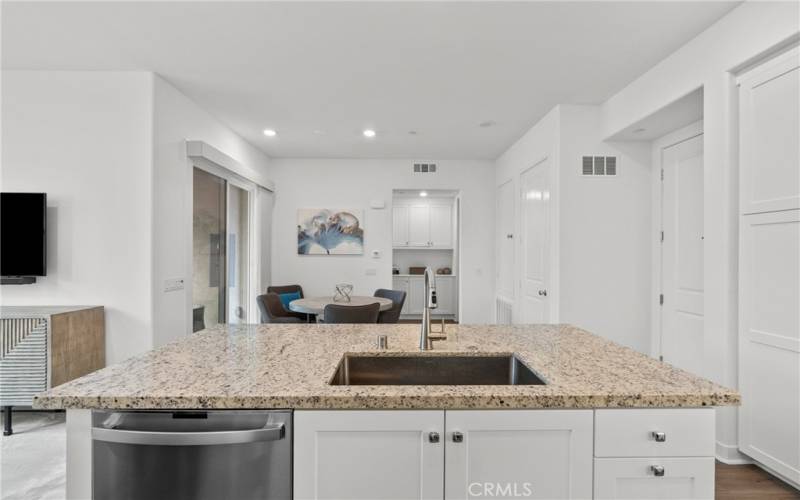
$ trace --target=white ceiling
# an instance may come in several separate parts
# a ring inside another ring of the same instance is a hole
[[[494,159],[557,103],[600,103],[735,7],[738,2],[373,2],[298,2],[131,2],[2,2],[2,64],[4,69],[151,70],[161,75],[234,130],[273,157],[348,157]],[[360,134],[367,126],[379,131],[371,141]],[[279,135],[269,140],[261,132],[265,128],[275,128]],[[484,121],[495,121],[494,127],[478,127]]]

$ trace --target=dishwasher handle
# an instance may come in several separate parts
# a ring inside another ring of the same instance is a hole
[[[278,425],[255,429],[228,431],[196,432],[166,432],[125,430],[96,427],[92,428],[92,439],[100,441],[125,444],[163,446],[202,446],[240,444],[282,440],[285,436],[285,428],[283,423]]]

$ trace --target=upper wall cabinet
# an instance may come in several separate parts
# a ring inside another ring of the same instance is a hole
[[[741,213],[747,214],[800,208],[800,149],[797,144],[800,133],[800,95],[798,91],[800,79],[800,51],[796,49],[740,77],[740,95]]]
[[[401,248],[422,248],[449,249],[453,247],[453,217],[452,204],[444,202],[418,203],[407,205],[394,205],[393,210],[393,246]]]

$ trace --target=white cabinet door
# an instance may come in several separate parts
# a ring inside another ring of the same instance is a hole
[[[439,410],[429,411],[294,411],[294,499],[442,499],[444,471],[444,442],[430,442],[430,433],[444,434],[444,412]]]
[[[455,313],[454,309],[455,295],[455,277],[448,277],[436,276],[436,283],[437,309],[433,311],[437,315],[451,315]]]
[[[393,289],[403,291],[406,293],[406,297],[405,301],[401,310],[401,314],[409,314],[410,302],[410,292],[409,279],[396,277],[397,278],[393,278]]]
[[[739,270],[740,282],[740,351],[739,386],[742,396],[739,424],[740,450],[800,485],[800,371],[800,257],[800,210],[783,211],[742,216]]]
[[[697,499],[714,500],[714,457],[702,458],[610,458],[596,459],[594,465],[594,500],[601,500],[645,500],[649,499],[668,500],[688,500]],[[663,475],[656,476],[653,468],[663,471]]]
[[[445,499],[485,498],[588,499],[592,497],[592,468],[593,412],[589,410],[486,410],[482,411],[446,411],[446,462]],[[458,432],[463,437],[458,441]]]
[[[409,297],[407,297],[408,309],[408,314],[422,314],[424,303],[424,282],[423,278],[411,277],[413,278],[409,278]]]
[[[741,210],[742,214],[800,208],[800,148],[797,141],[800,136],[800,116],[797,111],[800,106],[800,49],[794,49],[788,53],[762,65],[740,78],[740,169]]]
[[[452,248],[453,244],[453,230],[452,209],[452,205],[431,205],[429,208],[430,224],[430,242],[432,247],[447,248]]]
[[[409,206],[393,206],[392,212],[393,218],[393,224],[392,228],[393,234],[393,247],[403,247],[409,245]]]
[[[409,207],[409,246],[413,246],[426,247],[430,246],[430,218],[428,205],[414,205]]]

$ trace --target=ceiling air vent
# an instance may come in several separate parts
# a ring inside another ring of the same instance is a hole
[[[413,173],[417,174],[422,173],[435,173],[437,169],[437,165],[434,163],[413,163]]]
[[[617,176],[617,157],[609,156],[582,156],[582,176]]]

